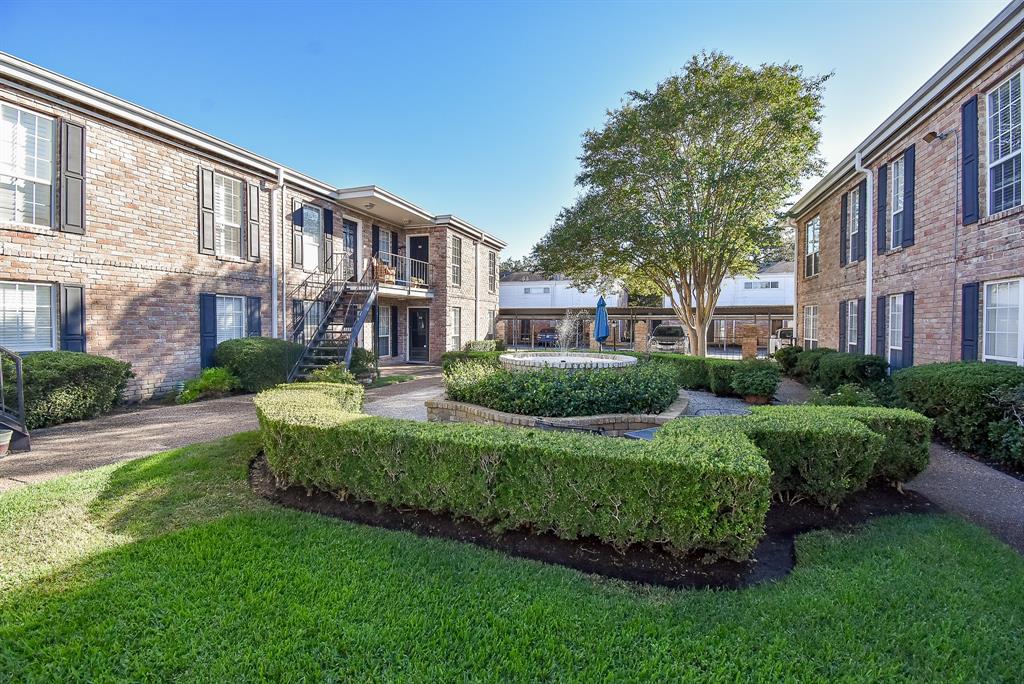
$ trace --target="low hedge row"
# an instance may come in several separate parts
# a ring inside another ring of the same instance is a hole
[[[655,352],[647,354],[636,352],[627,352],[628,355],[660,362],[672,370],[678,386],[687,389],[710,391],[720,396],[732,396],[737,395],[732,385],[734,375],[743,362],[733,360],[694,356],[667,352]]]
[[[471,361],[498,368],[501,367],[500,358],[502,351],[453,351],[442,354],[441,361],[442,370],[447,370],[457,364]]]
[[[509,413],[550,417],[583,416],[614,413],[655,414],[664,411],[678,396],[677,386],[672,376],[661,362],[649,362],[622,369],[593,370],[578,372],[550,368],[546,369],[513,371],[478,363],[464,363],[452,365],[443,373],[447,397],[454,401],[465,402]]]
[[[469,352],[487,352],[504,351],[505,347],[504,342],[493,339],[488,340],[475,340],[466,342],[463,347],[462,351]]]
[[[230,370],[238,379],[241,389],[248,392],[256,392],[286,382],[287,376],[304,349],[301,345],[289,341],[267,337],[245,337],[225,341],[219,344],[214,351],[214,365]]]
[[[893,374],[893,382],[900,403],[934,420],[938,434],[957,448],[983,455],[990,455],[993,450],[989,427],[1003,418],[1002,407],[992,398],[997,391],[1024,383],[1024,368],[1013,366],[975,362],[954,362],[930,364],[903,369]]]
[[[932,421],[911,411],[873,407],[786,406],[756,408],[750,416],[723,416],[703,418],[681,418],[670,422],[656,433],[656,440],[673,440],[680,436],[707,430],[744,433],[757,445],[771,466],[773,491],[809,497],[820,504],[834,507],[850,494],[864,488],[872,477],[904,482],[927,466]]]
[[[500,530],[523,528],[571,539],[592,536],[623,549],[634,544],[660,544],[675,554],[701,551],[738,559],[747,557],[763,533],[764,519],[770,500],[770,469],[755,447],[743,434],[697,430],[672,440],[645,442],[563,433],[463,424],[439,424],[370,417],[353,413],[314,384],[260,393],[255,402],[269,467],[285,482],[324,489],[341,497],[465,516]]]
[[[54,351],[28,354],[23,359],[24,394],[27,428],[33,429],[97,417],[108,412],[121,401],[123,392],[129,379],[134,377],[130,364],[99,355],[65,351]],[[16,385],[8,381],[4,386],[6,403],[16,406]],[[13,362],[5,361],[3,370],[5,378],[12,379],[15,375]]]

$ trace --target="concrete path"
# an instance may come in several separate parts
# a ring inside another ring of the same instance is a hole
[[[920,492],[947,511],[954,512],[986,528],[1019,552],[1024,553],[1024,482],[976,461],[950,448],[933,443],[930,454],[930,464],[924,472],[907,484],[907,488]]]
[[[425,401],[443,392],[443,384],[440,377],[428,377],[423,379],[388,386],[367,393],[364,405],[364,413],[385,417],[427,421]]]

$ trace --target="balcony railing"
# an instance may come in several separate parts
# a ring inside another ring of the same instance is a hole
[[[413,289],[430,289],[432,285],[432,265],[409,257],[387,252],[381,252],[372,261],[372,266],[374,270],[374,278],[378,284],[385,287],[391,285]]]

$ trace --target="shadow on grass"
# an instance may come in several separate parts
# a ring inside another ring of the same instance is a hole
[[[88,511],[93,520],[110,531],[127,533],[137,538],[147,537],[237,512],[255,510],[266,507],[265,503],[250,492],[247,482],[248,463],[260,448],[258,432],[238,433],[212,442],[184,447],[125,463],[115,469],[102,489],[89,504]]]

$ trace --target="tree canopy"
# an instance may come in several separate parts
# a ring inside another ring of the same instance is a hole
[[[800,66],[776,63],[750,68],[721,53],[700,53],[688,62],[682,72],[661,82],[654,91],[630,92],[621,108],[609,112],[604,128],[585,132],[577,184],[583,192],[574,204],[561,211],[549,233],[535,247],[532,255],[541,271],[564,274],[579,286],[601,286],[612,281],[626,282],[639,291],[659,292],[671,298],[674,310],[688,330],[693,352],[704,354],[707,329],[725,276],[754,273],[760,256],[779,242],[780,207],[799,190],[800,180],[821,169],[819,154],[821,99],[825,77],[805,77]]]

